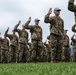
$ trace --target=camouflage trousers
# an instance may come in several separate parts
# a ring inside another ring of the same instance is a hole
[[[6,62],[7,64],[9,62],[8,57],[9,59],[8,54],[8,49],[1,49],[1,62],[4,63]]]
[[[46,62],[50,62],[51,60],[51,51],[50,50],[52,49],[44,48],[46,49],[42,51],[44,51],[43,54],[43,60]]]
[[[29,57],[30,55],[29,50],[27,44],[23,44],[19,43],[18,48],[18,58],[19,62],[28,62],[30,58]]]
[[[70,58],[70,62],[74,62],[74,55],[71,55]]]
[[[1,46],[0,48],[0,64],[1,62]]]
[[[8,52],[9,58],[9,60],[8,58],[9,62],[18,62],[18,47],[17,46],[13,46],[11,45],[9,49],[9,54]]]
[[[76,46],[73,46],[74,52],[74,62],[76,62]]]
[[[62,61],[67,62],[71,61],[70,60],[70,48],[68,47],[63,47],[62,52]]]
[[[51,62],[51,52],[48,52],[48,62]]]
[[[32,40],[31,47],[31,61],[35,61],[33,62],[39,61],[37,62],[42,61],[43,53],[43,44],[41,40],[36,41],[38,40]]]
[[[62,47],[63,43],[62,42],[62,37],[56,36],[58,35],[51,34],[50,36],[51,48],[51,62],[60,62],[61,61],[61,57]]]
[[[44,47],[43,52],[43,60],[42,58],[43,62],[47,62],[48,60],[48,52],[46,47]]]

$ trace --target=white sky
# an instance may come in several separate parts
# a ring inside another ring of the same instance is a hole
[[[65,23],[65,29],[66,29],[70,30],[68,31],[68,35],[71,37],[73,34],[73,32],[71,30],[72,24],[73,26],[75,22],[74,21],[74,13],[73,13],[69,11],[68,12],[67,6],[68,8],[68,1],[70,0],[0,0],[0,27],[1,37],[3,37],[4,33],[8,26],[9,27],[10,27],[9,33],[12,33],[12,31],[14,27],[18,22],[20,19],[21,21],[21,25],[18,27],[21,28],[22,24],[23,24],[27,21],[30,16],[32,17],[32,20],[30,24],[34,25],[32,24],[34,24],[34,20],[35,18],[39,18],[41,20],[40,23],[41,28],[42,26],[43,32],[43,41],[45,41],[47,36],[48,36],[50,32],[49,31],[49,24],[45,24],[44,21],[44,17],[47,13],[50,7],[52,7],[53,11],[55,7],[58,7],[62,9],[60,16],[62,17]],[[53,13],[50,15],[54,15]]]

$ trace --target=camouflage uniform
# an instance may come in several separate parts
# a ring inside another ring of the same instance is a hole
[[[47,57],[47,61],[50,62],[51,60],[51,44],[50,40],[50,36],[51,35],[47,36],[48,41],[49,40],[47,44],[45,43],[47,42],[44,42],[45,48],[45,52],[44,55],[45,53]]]
[[[17,55],[18,47],[18,38],[16,34],[7,34],[8,32],[8,30],[6,30],[5,35],[7,37],[10,39],[10,43],[9,52],[9,62],[17,62],[18,60],[18,53]]]
[[[30,63],[31,60],[31,42],[28,42],[28,46],[29,52],[29,56],[28,59]]]
[[[9,47],[9,40],[7,38],[3,38],[2,40],[1,51],[1,62],[9,62],[8,58],[9,59],[8,57]]]
[[[47,58],[47,61],[50,62],[51,60],[51,47],[50,43],[46,44],[47,43],[44,43],[46,51],[44,54],[46,54]]]
[[[62,44],[62,39],[64,28],[64,23],[62,19],[58,16],[49,17],[50,14],[47,14],[45,17],[44,22],[46,23],[50,23],[50,35],[51,49],[51,62],[61,61],[61,56],[62,48],[63,42]]]
[[[70,53],[69,40],[69,36],[68,35],[64,35],[63,41],[63,45],[62,54],[62,61],[69,62],[70,60]]]
[[[43,51],[42,62],[47,62],[48,61],[48,57],[47,54],[48,56],[48,51],[46,47],[46,42],[44,42],[43,45],[43,50],[42,48]]]
[[[1,48],[2,42],[2,38],[0,36],[0,63],[1,61]]]
[[[72,43],[71,41],[70,52],[70,62],[74,62],[74,50],[72,44]]]
[[[25,24],[26,29],[30,29],[31,35],[31,43],[32,41],[31,46],[31,61],[41,61],[42,59],[42,50],[43,46],[42,39],[42,28],[38,25],[27,25],[31,22],[29,21],[28,20]]]
[[[19,38],[19,44],[18,48],[19,52],[18,50],[19,58],[19,62],[24,61],[28,61],[29,54],[28,45],[28,32],[24,29],[25,30],[21,29],[17,29],[17,28],[19,25],[18,23],[14,28],[15,31],[18,32]]]
[[[74,51],[74,62],[76,62],[76,35],[74,39],[74,34],[71,39],[72,40],[72,44]]]

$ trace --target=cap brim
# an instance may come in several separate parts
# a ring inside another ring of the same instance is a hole
[[[61,11],[61,9],[57,10],[55,11]]]
[[[61,11],[61,9],[54,9],[54,11]]]
[[[37,21],[41,21],[39,20],[34,20]]]

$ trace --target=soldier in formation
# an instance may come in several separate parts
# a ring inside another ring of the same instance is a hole
[[[9,54],[8,56],[9,52],[9,41],[5,35],[4,34],[4,38],[2,38],[1,47],[1,62],[6,63],[4,62],[8,63],[9,62],[8,58],[9,60]]]
[[[70,47],[69,44],[70,46],[69,37],[67,34],[67,31],[69,30],[64,30],[64,32],[63,43],[62,56],[62,61],[67,62],[71,61],[70,60]]]
[[[74,62],[76,62],[76,33],[74,33],[74,34],[71,38],[71,45],[73,46],[74,52]]]
[[[48,42],[46,41],[45,43],[44,41],[45,49],[45,53],[43,54],[46,54],[47,61],[50,62],[51,62],[51,45],[50,38],[50,34],[48,37],[47,35]]]
[[[43,46],[42,39],[42,29],[40,25],[39,27],[39,21],[40,21],[37,17],[34,22],[35,22],[35,25],[29,25],[30,21],[31,23],[31,18],[30,16],[28,20],[25,24],[25,28],[30,30],[31,36],[31,61],[36,61],[34,62],[38,61],[42,61],[42,53],[43,55],[42,50]]]
[[[5,36],[9,38],[10,40],[9,55],[9,62],[17,62],[18,60],[18,51],[17,53],[18,49],[18,36],[16,35],[14,29],[13,32],[12,30],[13,34],[8,34],[9,28],[9,26],[5,32]]]
[[[69,62],[70,60],[70,53],[69,40],[69,36],[67,34],[67,30],[64,30],[64,22],[62,18],[60,17],[60,13],[61,9],[57,8],[54,9],[54,13],[55,15],[50,17],[50,14],[52,14],[52,8],[50,8],[48,12],[45,16],[44,21],[45,23],[49,23],[50,25],[50,35],[46,38],[48,39],[48,43],[45,42],[43,45],[42,38],[42,34],[43,34],[41,26],[39,24],[40,20],[37,18],[34,20],[35,24],[33,25],[29,25],[30,21],[31,23],[31,18],[30,16],[28,20],[23,26],[22,24],[22,29],[20,29],[18,28],[21,23],[21,21],[20,21],[15,25],[13,30],[13,34],[8,34],[9,28],[9,26],[5,32],[4,37],[5,38],[1,38],[0,36],[0,62],[29,62],[27,61],[34,62],[40,62],[44,61],[53,62],[58,62],[62,61]],[[76,29],[76,5],[74,5],[74,0],[69,0],[68,5],[68,10],[69,10],[73,12],[74,12],[75,16],[75,25],[73,25],[72,30],[74,33],[74,34],[71,39],[72,43],[71,43],[73,47],[74,51],[74,61],[76,62],[76,34],[75,35]],[[28,30],[30,30],[31,36],[31,43],[27,42],[29,41],[28,39],[29,35],[27,31]],[[17,31],[18,35],[17,37],[16,33]],[[8,36],[9,40],[7,38]],[[10,43],[9,41],[10,39]]]
[[[2,38],[0,36],[0,64],[1,62],[1,50]],[[0,34],[1,36],[1,32]]]
[[[62,42],[63,44],[62,40],[64,32],[64,23],[63,19],[59,16],[60,14],[61,9],[57,8],[54,9],[54,12],[55,16],[51,16],[50,18],[50,14],[52,14],[52,8],[50,8],[48,12],[45,16],[44,21],[46,23],[50,23],[50,35],[51,49],[51,62],[60,62],[61,60],[62,46]]]
[[[28,47],[28,33],[25,29],[25,26],[22,25],[22,29],[18,29],[18,25],[19,26],[21,22],[20,20],[16,26],[15,24],[14,31],[18,33],[19,37],[18,50],[18,60],[19,62],[26,61],[28,60],[28,56],[29,52]]]

